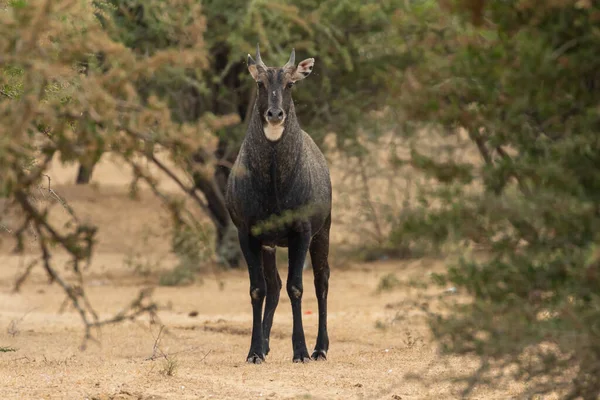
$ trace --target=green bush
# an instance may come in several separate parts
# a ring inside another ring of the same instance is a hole
[[[466,255],[438,279],[441,283],[454,285],[471,296],[471,303],[453,306],[449,315],[432,319],[433,332],[448,352],[480,355],[482,366],[473,384],[510,365],[516,379],[527,381],[529,394],[555,391],[566,398],[596,399],[600,394],[600,261],[598,247],[600,228],[600,5],[590,1],[533,2],[534,1],[442,1],[448,9],[438,7],[434,2],[421,2],[397,14],[397,28],[404,32],[414,63],[404,71],[403,90],[397,105],[406,121],[404,134],[416,139],[411,164],[439,181],[437,185],[422,188],[422,203],[409,217],[399,221],[394,234],[403,240],[419,240],[438,246],[450,242],[487,249],[488,255],[483,261]],[[429,142],[465,135],[481,157],[465,161],[450,149],[432,154],[419,147],[425,129]]]

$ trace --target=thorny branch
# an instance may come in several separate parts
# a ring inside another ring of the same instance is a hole
[[[177,222],[181,224],[185,224],[186,219],[183,217],[182,212],[186,212],[184,213],[193,220],[193,217],[190,211],[183,207],[178,207],[175,201],[159,190],[155,182],[146,174],[144,172],[141,167],[134,162],[130,160],[125,160],[131,167],[134,172],[134,174],[144,181],[149,187],[152,192],[163,201],[164,204],[168,207],[170,212]]]
[[[94,227],[79,225],[74,233],[62,235],[46,220],[46,212],[42,212],[30,201],[30,197],[22,190],[17,190],[14,194],[17,202],[27,215],[25,223],[18,229],[17,234],[22,235],[28,225],[32,225],[41,253],[42,264],[52,283],[56,281],[66,294],[67,298],[81,317],[85,330],[84,337],[80,347],[83,351],[87,347],[88,340],[96,340],[92,332],[93,327],[97,329],[103,326],[117,323],[126,320],[133,320],[144,314],[149,314],[153,322],[156,318],[157,305],[151,301],[152,288],[148,288],[141,290],[136,298],[125,308],[110,318],[100,319],[89,301],[84,288],[84,281],[80,265],[81,260],[90,263],[93,243],[93,237],[96,231]],[[68,263],[75,277],[75,283],[71,283],[58,273],[52,262],[52,257],[49,248],[49,244],[55,244],[61,247],[72,256]],[[18,290],[29,275],[33,267],[37,264],[38,260],[33,260],[26,268],[25,272],[17,279],[14,289]],[[63,205],[67,203],[49,186],[46,190],[58,201]],[[79,221],[71,207],[67,205],[65,209],[72,216],[74,220]]]
[[[199,197],[196,191],[192,188],[186,187],[184,183],[169,169],[159,160],[153,155],[149,158],[155,165],[172,179],[184,192],[189,194],[209,217],[210,217],[212,221],[217,227],[221,227],[222,224],[216,219],[212,212],[208,209],[208,205]]]
[[[32,270],[37,264],[39,260],[32,260],[27,266],[23,274],[20,275],[15,282],[15,284],[13,290],[15,292],[19,292],[20,288],[27,278]]]
[[[222,227],[221,223],[213,214],[209,209],[208,205],[198,195],[195,188],[186,186],[177,176],[174,172],[152,154],[143,153],[145,156],[179,186],[183,192],[188,194],[205,213],[217,227]],[[148,135],[137,131],[129,126],[118,124],[114,129],[121,130],[132,137],[148,144],[155,143],[168,148],[176,145],[176,143],[169,141],[164,141],[157,142]],[[75,113],[64,113],[63,116],[75,120],[79,120],[84,117]],[[136,173],[140,172],[139,168],[129,160],[125,160],[133,167]],[[91,118],[95,123],[101,123],[88,114],[85,118]],[[127,107],[127,103],[121,102],[119,106],[122,108]],[[156,194],[164,200],[166,198],[153,189]],[[143,179],[149,184],[149,179],[142,174]]]
[[[186,68],[190,65],[198,65],[196,58],[201,52],[201,42],[197,48],[177,47],[180,52],[159,52],[151,57],[138,56],[132,49],[122,47],[121,43],[113,40],[88,7],[72,2],[43,1],[41,8],[28,3],[20,12],[33,18],[20,18],[12,12],[2,18],[12,23],[0,24],[0,41],[10,43],[16,40],[22,44],[10,54],[0,54],[0,67],[16,68],[19,72],[14,89],[6,85],[0,88],[0,103],[13,102],[16,109],[3,114],[2,134],[10,139],[1,141],[3,174],[10,178],[0,184],[0,192],[20,209],[24,222],[16,227],[0,225],[0,229],[9,233],[16,239],[16,251],[24,251],[24,237],[31,231],[32,241],[40,254],[37,260],[27,265],[15,283],[15,291],[22,286],[36,265],[42,266],[52,282],[56,282],[66,293],[66,304],[72,304],[86,326],[82,348],[92,338],[92,329],[149,314],[154,319],[157,307],[150,299],[151,289],[145,289],[123,310],[111,317],[100,317],[92,308],[84,289],[83,267],[90,264],[96,231],[95,227],[82,223],[66,201],[51,186],[51,179],[45,174],[51,161],[58,152],[63,159],[72,160],[113,149],[127,159],[141,154],[174,179],[175,175],[156,159],[152,160],[139,146],[155,144],[182,153],[196,145],[190,136],[164,134],[177,131],[180,125],[169,119],[167,104],[154,104],[149,107],[135,94],[137,86],[148,76],[148,72],[180,65]],[[107,51],[114,55],[111,63],[104,63],[99,58],[98,73],[81,75],[74,67],[93,54],[100,55]],[[142,177],[179,218],[189,218],[190,212],[178,206],[177,200],[161,192],[149,174]],[[48,219],[51,207],[59,203],[70,216],[68,224],[61,226]],[[66,274],[52,257],[55,248],[68,254]],[[182,181],[173,180],[206,211],[206,203],[192,188],[186,189]],[[226,118],[211,118],[206,130],[215,130],[217,125],[234,123]],[[82,24],[54,24],[50,21],[74,19]],[[38,136],[43,136],[44,144],[40,146],[36,144]],[[194,24],[194,32],[203,24]],[[49,185],[41,189],[40,182]],[[122,49],[113,54],[115,48]]]
[[[83,225],[72,208],[51,186],[51,178],[43,173],[53,157],[47,155],[44,160],[26,174],[22,173],[19,177],[21,189],[14,190],[15,201],[25,213],[26,217],[24,222],[14,233],[17,240],[17,251],[23,248],[22,236],[28,228],[32,230],[41,252],[42,265],[50,278],[50,282],[57,282],[67,295],[61,307],[61,313],[70,302],[80,316],[85,328],[84,337],[80,347],[83,351],[86,347],[89,340],[96,340],[91,330],[100,328],[105,325],[115,324],[127,320],[134,320],[147,313],[153,323],[157,318],[157,305],[151,301],[152,288],[142,289],[136,298],[125,308],[110,318],[100,319],[90,303],[84,289],[84,281],[80,266],[80,261],[85,261],[88,266],[91,261],[93,238],[96,231],[95,227]],[[42,177],[47,178],[48,187],[37,186],[43,199],[51,199],[59,203],[76,224],[75,232],[61,234],[46,218],[48,209],[40,210],[32,201],[37,201],[27,189]],[[57,245],[67,251],[72,256],[69,261],[70,269],[74,274],[74,283],[70,282],[58,273],[52,262],[50,244]],[[133,168],[136,175],[143,179],[150,187],[152,191],[164,201],[178,220],[183,221],[184,219],[174,201],[159,190],[152,178],[143,172],[142,168],[130,159],[125,159]],[[146,155],[158,168],[166,174],[186,193],[191,196],[202,209],[207,210],[207,206],[193,189],[188,187],[167,167],[155,157]],[[35,260],[26,267],[25,271],[15,282],[14,290],[19,290],[39,260]],[[147,143],[151,142],[150,138],[121,125],[119,128],[133,137]],[[68,115],[72,118],[80,118],[75,115]],[[13,232],[8,228],[4,228],[8,231]]]

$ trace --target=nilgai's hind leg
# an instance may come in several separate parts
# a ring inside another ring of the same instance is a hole
[[[277,270],[276,263],[276,252],[275,248],[263,248],[262,253],[263,265],[267,289],[265,307],[263,321],[263,339],[265,355],[268,355],[270,348],[269,344],[271,327],[273,322],[273,317],[279,301],[282,282]]]
[[[259,364],[265,359],[265,355],[263,347],[263,338],[261,317],[264,300],[266,293],[266,284],[262,265],[261,254],[262,249],[260,241],[247,233],[239,232],[240,246],[246,260],[248,267],[250,282],[250,292],[253,315],[253,320],[251,344],[247,359],[249,363]]]
[[[291,302],[293,317],[293,331],[292,335],[293,349],[293,362],[309,362],[310,360],[306,344],[302,321],[301,303],[302,299],[303,291],[302,275],[304,263],[310,242],[310,228],[304,227],[303,231],[293,233],[289,238],[288,244],[289,252],[289,270],[286,288]]]
[[[313,237],[310,247],[310,252],[314,276],[314,281],[319,313],[318,320],[318,334],[315,349],[312,355],[312,359],[317,360],[326,360],[329,343],[327,328],[327,306],[328,282],[330,275],[330,270],[328,262],[329,244],[329,237],[331,221],[331,216],[329,216],[321,230]]]

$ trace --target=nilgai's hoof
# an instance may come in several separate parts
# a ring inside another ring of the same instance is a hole
[[[296,363],[307,363],[311,362],[311,361],[310,357],[306,356],[302,356],[304,357],[297,357],[299,358],[294,357],[293,362]]]
[[[265,356],[260,356],[255,353],[253,353],[247,357],[247,363],[254,364],[260,364],[265,361]]]
[[[324,350],[315,350],[312,355],[312,360],[319,361],[326,361],[326,351]]]
[[[307,350],[301,350],[294,354],[293,358],[293,362],[296,363],[307,363],[311,361]]]

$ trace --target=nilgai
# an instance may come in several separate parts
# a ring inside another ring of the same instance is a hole
[[[327,328],[327,300],[330,271],[328,262],[332,191],[329,171],[325,157],[310,136],[302,129],[296,116],[291,90],[295,83],[305,78],[313,71],[314,59],[309,58],[295,65],[295,53],[293,49],[289,61],[282,67],[268,67],[262,62],[257,44],[256,61],[249,54],[247,59],[249,72],[257,84],[257,95],[244,139],[228,180],[226,202],[232,220],[238,229],[240,246],[248,266],[253,317],[251,344],[247,359],[249,363],[262,363],[269,351],[269,337],[282,285],[276,266],[275,247],[288,247],[289,265],[286,289],[291,301],[293,320],[293,362],[307,362],[311,360],[307,348],[302,321],[301,301],[303,293],[302,272],[307,252],[310,251],[318,306],[318,334],[312,360],[326,360],[329,343]]]

